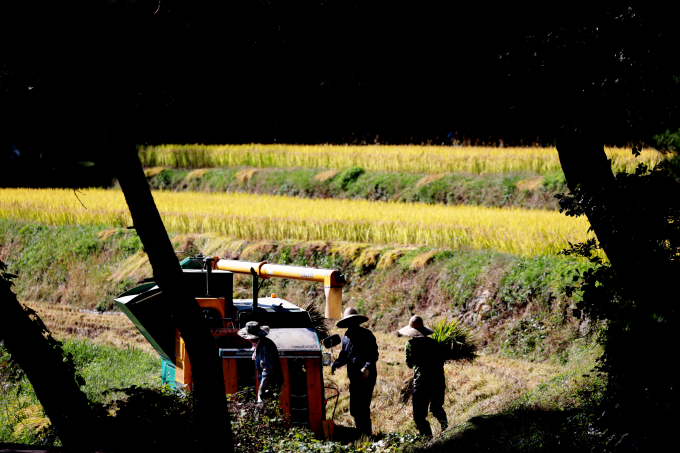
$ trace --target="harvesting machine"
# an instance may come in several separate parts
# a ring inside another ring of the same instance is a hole
[[[275,296],[259,298],[260,279],[279,278],[302,280],[323,283],[326,299],[325,318],[341,318],[342,286],[346,280],[338,270],[319,269],[273,264],[265,262],[248,262],[198,255],[185,258],[180,264],[183,271],[184,284],[188,286],[202,310],[222,360],[226,394],[231,395],[242,394],[252,390],[257,393],[258,385],[250,342],[236,334],[249,321],[255,320],[270,327],[269,337],[277,345],[284,375],[284,382],[279,401],[282,411],[290,417],[291,425],[307,427],[319,438],[331,438],[333,426],[332,420],[325,420],[325,396],[322,367],[330,363],[330,354],[322,354],[320,340],[309,313],[295,305]],[[190,359],[179,331],[174,327],[168,311],[164,309],[168,295],[163,293],[155,283],[149,282],[125,292],[115,299],[116,304],[130,319],[159,354],[162,360],[162,381],[172,387],[191,388],[193,384]],[[253,299],[233,299],[233,277],[234,273],[252,275]],[[336,335],[323,342],[327,348],[340,342]]]

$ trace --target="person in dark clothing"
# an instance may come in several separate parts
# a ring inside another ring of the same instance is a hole
[[[268,334],[269,329],[266,325],[261,327],[257,321],[251,321],[246,324],[246,327],[238,331],[238,335],[251,341],[254,351],[253,356],[256,366],[259,384],[258,397],[258,403],[277,398],[280,391],[283,385],[284,379],[278,349],[273,341],[266,337]]]
[[[342,319],[335,325],[340,328],[348,328],[342,340],[342,349],[337,360],[332,364],[331,373],[340,367],[347,365],[347,374],[350,381],[349,391],[350,395],[350,413],[354,419],[356,427],[361,434],[372,435],[372,424],[370,414],[370,406],[377,377],[377,370],[376,363],[379,356],[377,343],[374,335],[367,329],[359,325],[369,319],[365,316],[359,315],[354,308],[347,308]]]
[[[419,432],[423,435],[432,435],[431,427],[426,418],[429,410],[439,422],[443,432],[448,426],[447,415],[443,408],[445,393],[444,359],[437,341],[427,336],[434,332],[425,326],[421,317],[415,315],[409,320],[409,325],[399,330],[400,334],[412,337],[405,345],[406,362],[409,368],[414,368],[414,379],[412,400],[414,421]]]

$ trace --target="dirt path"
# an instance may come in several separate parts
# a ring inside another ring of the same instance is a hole
[[[87,338],[96,342],[100,342],[118,346],[132,344],[145,350],[150,351],[154,350],[129,319],[122,312],[107,312],[103,314],[93,311],[80,309],[69,305],[35,302],[23,302],[30,308],[36,311],[52,334],[57,338],[74,337]]]
[[[461,424],[478,415],[489,415],[501,411],[521,395],[556,376],[572,372],[581,367],[588,367],[591,362],[587,359],[564,366],[548,363],[537,363],[505,358],[494,355],[481,355],[475,363],[463,365],[447,364],[445,368],[448,389],[445,407],[451,427]],[[404,346],[408,338],[398,338],[395,334],[376,334],[380,351],[378,366],[378,378],[371,407],[374,432],[389,432],[416,433],[412,420],[412,406],[410,400],[406,405],[399,401],[399,391],[413,371],[405,365]],[[337,387],[341,392],[335,418],[336,425],[354,426],[353,418],[349,415],[349,383],[344,368],[331,375],[328,366],[324,371],[325,386]],[[439,425],[431,415],[429,419],[435,434],[439,433]],[[334,329],[331,333],[344,333],[339,329]],[[336,346],[334,357],[336,357],[340,347]],[[328,409],[329,418],[333,406]]]
[[[482,354],[474,364],[446,364],[445,369],[448,389],[445,406],[451,427],[461,424],[476,416],[493,414],[502,410],[521,395],[559,375],[580,375],[579,369],[585,371],[591,367],[592,357],[585,356],[565,366],[544,362],[530,362]],[[405,365],[404,348],[407,338],[391,334],[376,332],[380,353],[378,365],[378,379],[371,408],[373,416],[374,432],[389,432],[416,433],[412,418],[412,406],[410,401],[406,404],[400,403],[400,390],[413,372]],[[152,351],[151,347],[127,317],[118,312],[103,314],[83,310],[69,306],[34,302],[28,302],[27,305],[36,311],[57,338],[72,337],[84,337],[92,340],[118,346],[130,344]],[[354,422],[349,413],[349,383],[344,368],[330,376],[330,367],[324,367],[325,385],[338,388],[340,396],[335,415],[335,423],[344,426],[354,426]],[[436,435],[439,431],[438,423],[430,416],[430,422]],[[331,417],[333,402],[327,407],[327,416]],[[333,329],[331,333],[344,334],[343,330]],[[339,351],[338,345],[333,353],[336,358]],[[327,391],[327,398],[335,394],[331,391]]]

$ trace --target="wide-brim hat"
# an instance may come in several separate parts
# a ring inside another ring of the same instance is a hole
[[[250,321],[246,323],[246,327],[243,328],[238,331],[238,335],[245,339],[250,340],[254,340],[259,338],[262,336],[267,336],[269,332],[269,326],[260,326],[257,321]]]
[[[398,332],[402,335],[409,336],[415,338],[421,337],[425,337],[434,333],[434,331],[424,326],[424,322],[420,316],[414,316],[409,320],[409,325],[402,328]]]
[[[355,308],[350,307],[345,310],[343,318],[336,323],[336,327],[341,328],[347,327],[356,324],[360,324],[368,320],[368,317],[359,314]]]

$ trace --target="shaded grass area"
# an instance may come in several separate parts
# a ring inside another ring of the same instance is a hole
[[[362,167],[350,167],[340,171],[327,171],[315,169],[259,169],[243,167],[187,170],[159,167],[146,169],[147,178],[151,187],[159,190],[219,192],[223,191],[274,194],[311,198],[338,198],[414,202],[433,204],[495,206],[512,206],[528,208],[557,209],[559,205],[553,195],[567,191],[564,175],[560,172],[539,175],[527,172],[480,175],[457,173],[443,173],[435,175],[394,172],[365,171]]]
[[[117,347],[101,343],[96,343],[83,338],[69,338],[64,343],[64,350],[73,355],[78,372],[84,379],[86,384],[81,388],[92,402],[109,403],[116,398],[116,393],[104,393],[110,389],[125,388],[135,385],[143,387],[160,386],[160,368],[161,360],[157,353],[144,350],[132,345]]]
[[[135,386],[147,388],[160,388],[160,359],[156,353],[152,353],[131,345],[121,347],[93,342],[85,338],[75,336],[64,340],[64,350],[72,354],[77,372],[86,380],[82,389],[93,403],[109,404],[124,396],[121,392],[106,392],[111,389]],[[22,373],[8,377],[4,366],[0,370],[0,379],[3,385],[0,389],[0,442],[12,442],[32,444],[60,444],[50,429],[50,424],[26,376]],[[0,357],[0,362],[6,364],[7,357]],[[6,353],[0,345],[0,356]]]
[[[122,312],[116,311],[100,312],[93,310],[85,310],[71,305],[29,301],[24,304],[36,312],[54,337],[61,340],[68,338],[85,338],[97,343],[113,346],[123,347],[130,345],[148,352],[152,352],[153,348],[129,319]]]
[[[496,413],[490,412],[474,416],[458,424],[433,440],[404,448],[406,453],[431,452],[435,453],[459,450],[477,452],[546,452],[580,452],[605,451],[611,437],[597,427],[597,408],[603,394],[605,382],[597,377],[589,375],[574,375],[581,370],[575,370],[552,377],[508,403]]]

